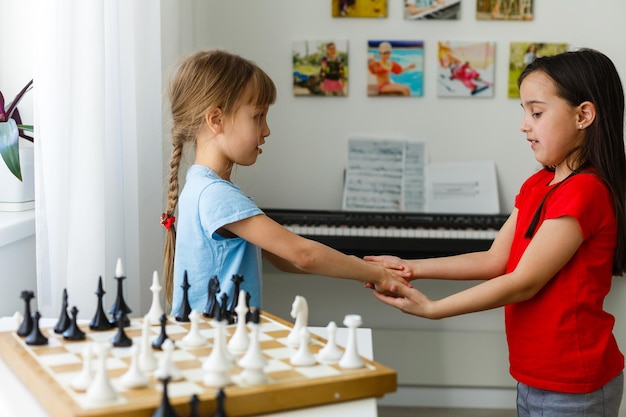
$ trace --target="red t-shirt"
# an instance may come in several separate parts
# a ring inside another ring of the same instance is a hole
[[[598,177],[590,173],[580,173],[569,178],[550,194],[545,202],[541,221],[570,215],[578,221],[584,241],[572,258],[532,299],[505,307],[505,322],[509,349],[510,373],[518,381],[535,388],[568,393],[585,393],[597,390],[620,373],[624,366],[624,358],[618,347],[613,332],[615,317],[603,310],[603,302],[612,284],[612,266],[617,236],[617,228],[610,192]],[[522,186],[515,202],[518,213],[516,229],[506,272],[514,270],[530,241],[524,235],[543,197],[553,186],[548,185],[555,175],[544,168],[529,178]]]

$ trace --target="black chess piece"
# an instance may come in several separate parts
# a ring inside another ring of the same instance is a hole
[[[78,310],[76,306],[73,306],[71,310],[72,319],[71,320],[70,325],[62,334],[64,339],[69,340],[82,340],[86,339],[85,333],[81,330],[77,324],[77,320]]]
[[[54,328],[54,332],[58,334],[62,334],[71,324],[71,320],[67,310],[68,304],[68,298],[67,289],[64,289],[62,299],[62,308],[59,319]]]
[[[159,320],[160,322],[161,327],[161,331],[159,335],[152,343],[152,348],[158,350],[162,350],[162,346],[165,341],[168,337],[166,333],[166,328],[167,318],[165,314],[162,314]]]
[[[181,417],[175,410],[172,406],[169,399],[168,388],[168,384],[170,380],[170,377],[160,378],[163,385],[161,401],[159,406],[152,415],[152,417]]]
[[[112,328],[113,324],[109,320],[104,310],[103,305],[103,296],[107,293],[103,290],[102,279],[102,275],[99,278],[97,291],[95,293],[98,298],[97,308],[95,313],[89,325],[90,329],[98,331],[108,330]]]
[[[216,411],[213,417],[228,417],[225,411],[225,402],[226,396],[223,388],[220,388],[217,394],[216,398],[217,402],[217,406]]]
[[[251,294],[247,292],[246,295],[246,305],[248,308],[248,310],[246,314],[246,323],[250,322],[252,318],[252,311],[250,307],[250,304]]]
[[[228,311],[228,294],[224,293],[223,292],[221,297],[222,301],[219,307],[217,320],[220,321],[227,321],[227,324],[232,324],[234,323],[234,319],[230,314]]]
[[[212,276],[208,282],[208,296],[206,305],[203,312],[203,316],[210,318],[215,318],[219,306],[217,299],[217,295],[220,291],[220,285],[217,276]]]
[[[117,312],[116,320],[118,331],[111,340],[112,345],[116,347],[128,347],[132,346],[132,339],[128,337],[124,330],[125,317],[123,317],[125,313],[121,310]]]
[[[37,311],[32,314],[32,328],[29,334],[26,336],[25,341],[26,344],[29,345],[39,346],[48,344],[48,338],[44,336],[40,330],[39,325],[39,321],[42,315]]]
[[[34,326],[31,310],[30,304],[31,300],[35,297],[33,291],[28,291],[26,290],[21,292],[20,298],[24,301],[25,305],[24,309],[23,320],[18,329],[16,333],[20,336],[26,336],[30,334]]]
[[[113,305],[108,312],[112,315],[110,322],[113,326],[117,326],[116,319],[118,311],[122,311],[126,314],[123,315],[124,319],[124,326],[126,327],[130,326],[130,322],[129,315],[132,311],[128,306],[125,301],[123,294],[123,281],[127,278],[124,276],[116,276],[115,278],[117,281],[117,292],[116,299]]]
[[[249,312],[250,316],[250,322],[256,324],[260,324],[260,320],[261,310],[258,308],[254,308],[253,310]]]
[[[231,300],[227,309],[231,316],[237,315],[235,311],[238,303],[241,283],[244,281],[243,275],[234,274],[230,280],[234,283],[233,296]]]
[[[200,417],[199,411],[198,409],[199,401],[200,401],[198,396],[196,395],[198,394],[193,394],[191,397],[189,402],[190,406],[190,410],[189,417]]]
[[[189,303],[188,292],[190,285],[188,279],[187,271],[185,269],[183,277],[183,283],[181,287],[183,290],[183,300],[181,309],[179,315],[175,316],[176,321],[185,322],[190,322],[189,315],[191,312],[191,308]]]

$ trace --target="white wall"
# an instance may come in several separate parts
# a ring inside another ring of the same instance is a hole
[[[539,0],[535,2],[535,20],[528,22],[477,21],[474,16],[476,0],[463,0],[460,21],[404,21],[402,15],[402,0],[389,0],[387,19],[343,19],[331,17],[331,0],[272,0],[256,1],[234,0],[194,0],[195,23],[194,42],[197,48],[221,47],[252,59],[268,72],[278,86],[279,98],[268,114],[272,133],[258,162],[253,167],[240,167],[234,180],[263,207],[325,209],[340,209],[347,140],[352,135],[395,138],[412,138],[428,141],[431,162],[491,159],[496,162],[502,211],[512,210],[514,197],[521,183],[537,166],[529,146],[518,129],[522,114],[518,99],[507,99],[509,42],[567,42],[573,47],[593,47],[609,54],[626,80],[626,53],[623,47],[626,2],[610,0],[598,4],[580,0]],[[379,304],[356,284],[324,278],[291,276],[266,267],[264,288],[265,308],[286,317],[294,294],[306,295],[311,307],[311,320],[318,325],[325,325],[329,319],[340,321],[346,313],[362,313],[365,325],[373,328],[375,357],[391,361],[397,366],[402,393],[409,389],[408,401],[405,397],[398,402],[431,405],[430,400],[457,406],[501,406],[499,390],[504,388],[507,405],[513,380],[507,379],[506,347],[491,337],[494,333],[502,337],[502,311],[498,310],[434,322],[407,316]],[[425,44],[424,96],[420,98],[367,98],[365,84],[366,40],[383,38],[424,40]],[[436,94],[436,43],[440,40],[492,41],[496,43],[496,74],[495,97],[480,99],[438,98]],[[331,38],[349,40],[350,90],[347,98],[293,97],[291,85],[291,48],[293,40],[322,40]],[[618,277],[606,306],[617,316],[616,333],[621,346],[626,349],[625,319],[626,308],[622,306],[626,283]],[[462,288],[464,284],[423,282],[427,294],[438,297]],[[485,380],[476,376],[480,369],[463,364],[483,366],[482,357],[485,353],[493,358]],[[434,394],[422,375],[433,375],[430,385],[448,386],[447,390]],[[485,397],[465,388],[477,386],[489,390]],[[441,336],[439,346],[424,338],[432,338],[433,334]],[[430,374],[435,366],[440,366],[440,374]]]

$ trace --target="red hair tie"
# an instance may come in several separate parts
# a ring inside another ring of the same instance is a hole
[[[173,225],[175,221],[175,217],[171,214],[163,213],[160,218],[160,223],[169,231],[171,226]]]

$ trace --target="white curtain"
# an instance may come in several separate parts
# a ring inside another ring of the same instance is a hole
[[[153,271],[161,269],[162,232],[158,219],[163,208],[162,125],[161,0],[35,0],[33,22],[28,28],[34,30],[34,114],[37,140],[35,148],[37,265],[38,285],[35,302],[43,316],[54,317],[60,313],[63,289],[67,289],[69,306],[77,306],[80,318],[91,318],[95,312],[98,277],[102,276],[106,293],[104,306],[107,311],[115,298],[117,282],[114,278],[117,260],[121,259],[125,274],[124,289],[127,303],[133,310],[132,315],[143,314],[151,297],[149,289]]]

